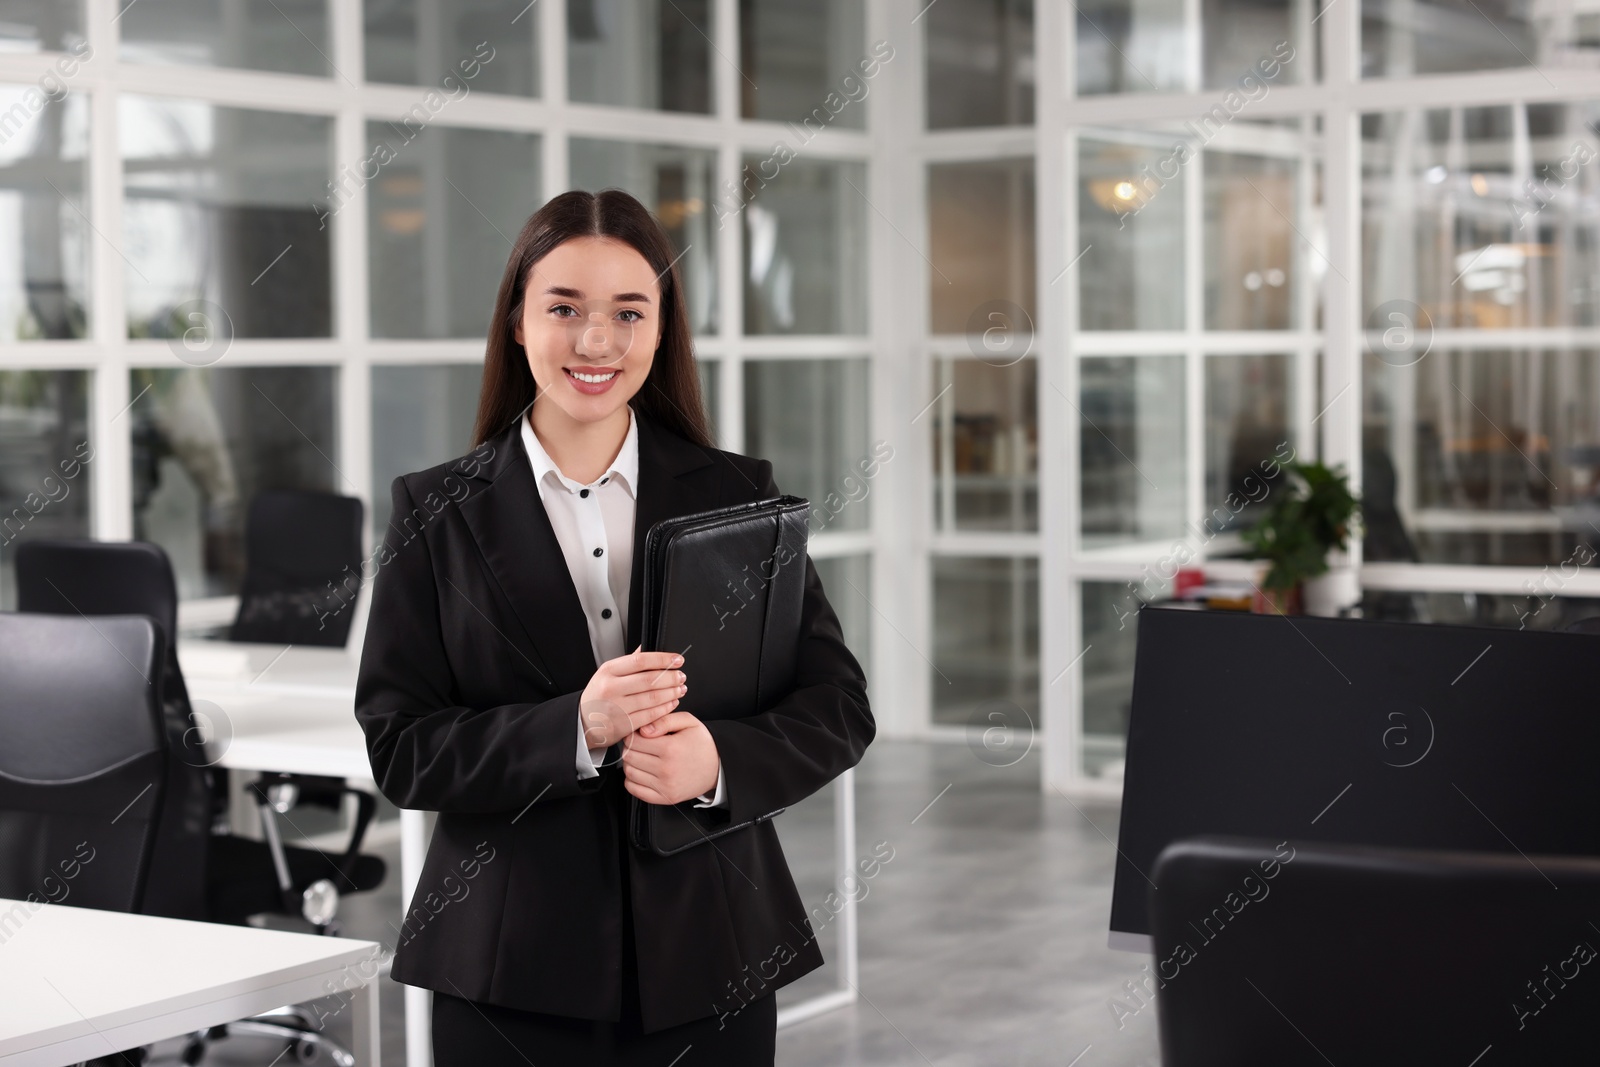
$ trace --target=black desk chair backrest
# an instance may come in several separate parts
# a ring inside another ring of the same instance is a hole
[[[360,499],[319,492],[272,490],[257,493],[251,500],[246,521],[246,573],[241,590],[238,613],[228,636],[235,641],[342,647],[348,642],[362,570],[361,532],[364,510]]]
[[[159,825],[154,868],[142,911],[171,917],[200,919],[206,912],[206,874],[210,832],[227,802],[222,778],[212,773],[176,655],[177,589],[168,557],[159,546],[145,542],[101,542],[90,540],[30,541],[17,547],[18,611],[75,617],[134,614],[150,616],[162,632],[164,651],[161,662],[164,722],[170,755],[165,766],[164,815]]]
[[[1561,628],[1563,632],[1591,634],[1600,634],[1600,617],[1592,616],[1573,621],[1568,623]]]
[[[4,613],[0,615],[0,791],[0,897],[122,911],[141,910],[165,791],[166,750],[162,703],[162,670],[166,642],[159,626],[150,617],[125,615],[94,618]]]
[[[1594,1062],[1600,1038],[1600,905],[1600,859],[1410,850],[1203,837],[1176,841],[1161,852],[1150,875],[1159,889],[1149,892],[1153,947],[1150,975],[1157,1006],[1163,1067],[1358,1064],[1472,1063],[1490,1047],[1495,1064]]]

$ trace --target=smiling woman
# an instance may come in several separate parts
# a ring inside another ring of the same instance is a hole
[[[378,787],[396,805],[440,813],[421,877],[430,881],[484,845],[503,855],[471,898],[441,913],[397,949],[391,976],[434,991],[434,1061],[438,1066],[535,1063],[772,1065],[776,1022],[774,992],[824,963],[772,822],[755,818],[802,801],[858,762],[876,732],[864,680],[808,555],[794,687],[762,711],[736,718],[698,718],[689,676],[719,667],[693,651],[642,650],[643,538],[661,520],[780,496],[770,461],[716,449],[710,442],[675,255],[660,223],[625,191],[562,193],[527,220],[505,266],[487,342],[473,457],[396,478],[382,567],[376,577],[355,702]],[[630,845],[627,814],[638,803],[705,808],[718,845],[662,856]],[[729,998],[755,967],[763,985]],[[726,591],[705,588],[711,608]],[[776,960],[771,946],[794,943]]]

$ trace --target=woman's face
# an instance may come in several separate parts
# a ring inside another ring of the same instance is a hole
[[[532,267],[524,297],[522,318],[515,328],[516,341],[523,346],[538,390],[538,403],[553,403],[575,421],[596,422],[615,414],[640,389],[651,368],[661,334],[660,290],[654,272],[642,254],[624,242],[602,237],[578,237],[561,243]]]

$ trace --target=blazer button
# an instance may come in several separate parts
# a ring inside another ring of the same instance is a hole
[[[596,547],[593,551],[593,555],[596,557],[602,556],[604,549]]]
[[[608,619],[611,617],[612,613],[609,608],[604,608],[601,613],[603,619]]]

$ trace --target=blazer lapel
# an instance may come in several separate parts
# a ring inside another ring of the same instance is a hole
[[[559,693],[584,689],[597,668],[582,606],[535,481],[517,422],[497,439],[495,455],[474,477],[492,483],[461,501],[460,510],[487,564],[517,614],[523,640],[533,651]],[[639,456],[625,654],[640,643],[644,539],[651,526],[658,520],[715,506],[697,479],[682,476],[712,463],[706,451],[663,428],[636,409]]]

